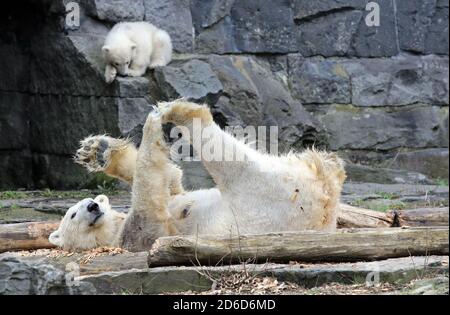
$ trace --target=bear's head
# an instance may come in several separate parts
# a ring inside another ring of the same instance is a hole
[[[133,42],[125,41],[119,46],[111,46],[107,45],[103,46],[102,50],[105,62],[115,68],[119,74],[125,76],[128,74],[128,70],[136,53],[137,46]]]
[[[69,209],[63,219],[57,231],[52,233],[49,238],[49,242],[59,247],[67,248],[76,247],[76,243],[84,237],[88,237],[91,232],[95,232],[95,230],[101,228],[104,223],[108,219],[111,208],[108,197],[101,195],[93,199],[89,198],[81,201]]]

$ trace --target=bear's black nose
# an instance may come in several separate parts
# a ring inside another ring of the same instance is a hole
[[[98,212],[100,210],[98,204],[94,202],[90,203],[87,207],[87,211],[90,212]]]

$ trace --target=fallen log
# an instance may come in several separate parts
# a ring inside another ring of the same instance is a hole
[[[338,219],[338,228],[369,228],[392,227],[402,227],[406,226],[415,227],[444,226],[449,226],[449,208],[427,208],[408,210],[394,210],[386,212],[380,212],[356,207],[345,204],[341,204]]]
[[[59,222],[35,222],[31,223],[9,224],[4,225],[0,225],[0,253],[10,251],[45,249],[54,248],[55,246],[48,241],[49,235],[57,229],[59,225]]]
[[[391,217],[386,213],[356,207],[345,204],[340,204],[340,212],[338,216],[338,228],[373,228],[388,227],[392,227],[393,223],[393,217]]]
[[[188,236],[166,237],[157,240],[150,251],[149,260],[150,267],[174,265],[212,265],[246,261],[287,263],[291,261],[314,262],[320,261],[339,262],[367,261],[421,255],[449,255],[449,227],[438,227],[436,228],[391,228],[369,229],[342,229],[335,232],[319,232],[315,231],[276,233],[261,235],[249,235],[237,237],[213,236]]]
[[[341,204],[338,219],[338,228],[368,228],[401,227],[405,226],[416,227],[443,226],[449,226],[449,208],[430,208],[410,210],[398,210],[385,213],[356,207],[345,204]],[[54,248],[54,246],[48,242],[48,238],[51,233],[58,228],[58,223],[46,222],[35,222],[31,223],[27,223],[0,225],[0,253],[8,251],[28,250]]]
[[[401,226],[449,226],[449,207],[445,208],[428,208],[409,210],[400,210],[394,211],[398,225]]]

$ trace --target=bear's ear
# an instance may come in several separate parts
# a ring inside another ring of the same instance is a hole
[[[97,196],[94,200],[95,202],[106,205],[109,205],[109,200],[107,196],[103,195],[101,195]]]
[[[49,242],[56,246],[61,247],[63,247],[63,243],[59,230],[57,230],[51,234],[49,238]]]
[[[110,47],[108,46],[103,46],[102,49],[103,53],[109,53],[110,51]]]

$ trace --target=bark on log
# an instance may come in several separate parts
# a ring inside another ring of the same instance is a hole
[[[338,219],[338,228],[368,228],[391,227],[402,227],[406,226],[415,227],[440,226],[449,226],[449,208],[428,208],[409,210],[397,210],[389,211],[385,213],[356,207],[345,204],[341,204]]]
[[[10,251],[43,249],[54,248],[55,246],[48,241],[48,238],[51,233],[58,229],[59,222],[35,222],[31,223],[11,224],[4,225],[0,225],[0,253]]]
[[[190,236],[168,237],[158,239],[153,246],[149,256],[149,267],[175,265],[205,265],[226,264],[251,260],[262,262],[268,261],[282,263],[293,261],[312,262],[322,261],[345,262],[375,260],[402,257],[408,257],[412,255],[449,255],[449,229],[444,227],[436,228],[391,228],[369,229],[343,229],[336,232],[291,232],[261,235],[250,235],[232,238],[221,236]]]

